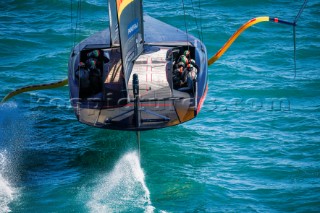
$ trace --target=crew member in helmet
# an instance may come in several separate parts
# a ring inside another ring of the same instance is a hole
[[[76,72],[76,77],[79,81],[81,88],[82,88],[86,89],[90,87],[90,82],[89,78],[90,72],[86,67],[85,63],[81,62],[79,63],[79,67],[77,71]]]
[[[179,58],[176,63],[174,67],[173,76],[173,82],[174,88],[179,90],[180,91],[186,91],[191,92],[193,88],[194,82],[195,81],[197,77],[198,67],[194,59],[191,58],[191,55],[189,50],[185,50],[183,54]]]
[[[176,89],[180,88],[180,83],[182,76],[182,74],[187,64],[187,58],[183,55],[181,55],[174,66],[173,75],[173,85],[174,89]]]
[[[100,67],[101,63],[99,60],[101,56],[101,50],[94,50],[88,53],[87,54],[87,59],[84,64],[84,62],[80,62],[78,70],[76,71],[76,75],[77,79],[79,79],[80,92],[82,97],[86,97],[97,93],[101,91],[102,85],[101,71],[99,67]]]
[[[195,80],[196,82],[197,74],[197,70],[192,64],[188,64],[186,68],[184,70],[181,76],[182,77],[180,81],[180,88],[178,90],[180,91],[187,92],[191,92],[193,91],[193,87]]]
[[[180,88],[180,80],[181,82],[183,72],[185,68],[184,66],[178,66],[175,70],[174,68],[173,75],[173,85],[174,89],[176,89]]]
[[[185,50],[183,54],[183,55],[180,56],[177,62],[177,64],[182,63],[186,64],[185,65],[185,66],[189,64],[191,64],[198,69],[197,63],[196,65],[194,58],[193,60],[191,57],[190,52],[189,50]]]
[[[185,65],[189,64],[190,54],[189,50],[185,50],[187,51],[184,51],[184,54],[180,56],[178,60],[177,59],[177,64],[182,63],[186,64]]]
[[[182,75],[185,69],[189,62],[187,55],[188,57],[189,55],[190,54],[185,51],[183,55],[181,55],[174,66],[173,75],[173,83],[174,89],[177,89],[181,87],[180,85],[181,83]]]
[[[86,65],[87,67],[90,71],[90,86],[92,90],[93,93],[97,93],[101,91],[102,85],[101,71],[99,67],[101,67],[101,61],[99,60],[102,55],[101,52],[101,50],[94,50],[88,53],[87,54],[88,59],[86,61]]]

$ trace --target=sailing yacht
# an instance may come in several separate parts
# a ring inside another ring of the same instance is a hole
[[[71,103],[78,120],[83,123],[93,126],[107,129],[140,131],[167,127],[177,125],[195,118],[198,114],[205,98],[208,87],[207,82],[208,65],[206,47],[199,39],[185,32],[151,17],[143,14],[142,0],[109,0],[108,6],[109,10],[110,24],[109,28],[95,34],[82,41],[72,49],[68,66],[68,79]]]
[[[73,47],[68,64],[68,78],[57,82],[21,87],[7,94],[0,103],[2,103],[19,94],[30,91],[57,88],[69,84],[70,100],[76,116],[80,122],[96,127],[119,130],[130,130],[137,131],[161,128],[177,125],[195,118],[200,111],[208,90],[207,76],[208,72],[208,67],[220,58],[238,37],[242,33],[248,28],[258,23],[271,22],[292,26],[294,42],[294,63],[296,59],[296,25],[308,1],[305,0],[293,22],[285,21],[278,18],[266,16],[253,18],[239,28],[213,57],[207,60],[207,50],[201,40],[181,30],[143,14],[142,0],[109,0],[108,4],[110,21],[110,27],[89,37]]]

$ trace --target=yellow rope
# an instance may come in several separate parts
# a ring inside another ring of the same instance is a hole
[[[209,66],[211,65],[223,55],[226,51],[238,37],[240,34],[248,28],[260,22],[264,22],[269,21],[269,17],[258,17],[250,20],[237,30],[223,46],[215,55],[208,60],[208,64]]]
[[[2,103],[6,102],[8,100],[14,96],[15,96],[22,93],[31,91],[38,90],[51,89],[61,87],[68,84],[68,79],[65,79],[60,81],[47,84],[33,85],[20,88],[15,90],[4,97],[1,102]]]

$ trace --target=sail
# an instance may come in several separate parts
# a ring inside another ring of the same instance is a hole
[[[143,49],[143,42],[144,40],[143,35],[143,31],[142,0],[117,0],[117,14],[119,30],[121,51],[122,55],[123,67],[125,80],[127,86],[129,80],[133,65],[133,61],[142,53]]]
[[[110,38],[111,46],[118,46],[119,44],[119,32],[118,28],[117,5],[115,0],[109,0],[109,5],[108,3],[109,10],[109,14],[110,28],[110,32],[111,40]]]

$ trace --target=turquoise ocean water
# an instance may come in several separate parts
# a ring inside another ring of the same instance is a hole
[[[296,78],[294,73],[292,27],[271,23],[263,23],[246,30],[223,57],[209,68],[209,91],[200,115],[190,122],[171,128],[142,132],[141,159],[138,158],[134,133],[104,130],[94,128],[78,123],[68,102],[68,88],[27,93],[16,97],[11,101],[0,107],[0,212],[320,212],[320,35],[320,2],[310,0],[298,23],[297,32],[297,61]],[[49,1],[31,0],[9,0],[0,2],[0,99],[13,89],[27,85],[56,81],[66,77],[68,59],[71,47],[77,42],[96,32],[108,27],[108,13],[106,1],[86,0],[81,3],[81,12],[76,19],[78,1],[56,0]],[[264,15],[277,17],[293,21],[303,1],[275,0],[250,0],[201,1],[200,11],[198,1],[185,0],[187,29],[195,36],[199,35],[197,24],[202,26],[203,38],[211,57],[238,27],[251,18]],[[181,1],[144,1],[144,11],[150,15],[183,30],[185,25]],[[78,25],[78,34],[73,33]]]

